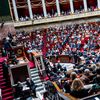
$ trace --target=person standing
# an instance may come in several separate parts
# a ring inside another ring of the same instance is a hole
[[[2,64],[3,70],[3,76],[5,79],[7,84],[9,76],[8,74],[9,74],[8,70],[9,66],[7,62],[7,60],[6,58]]]

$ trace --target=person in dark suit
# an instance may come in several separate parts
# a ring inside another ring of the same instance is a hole
[[[8,68],[9,66],[7,62],[7,60],[6,58],[2,64],[3,70],[3,76],[5,79],[7,84],[8,80]]]
[[[16,54],[14,52],[10,52],[10,56],[8,57],[12,60],[12,64],[17,64],[18,62]]]
[[[2,54],[2,57],[6,57],[7,56],[7,52],[4,48],[4,46],[1,50]]]
[[[18,81],[16,87],[15,86],[16,96],[19,97],[25,97],[23,95],[22,88],[23,90],[23,86],[20,81]]]
[[[10,43],[12,41],[13,37],[11,33],[9,32],[8,31],[8,36],[10,40]]]
[[[12,46],[10,40],[9,42],[9,37],[7,37],[4,42],[3,45],[4,45],[4,49],[8,51],[12,50]]]
[[[100,85],[100,69],[99,66],[96,70],[96,75],[93,79],[93,83]]]
[[[63,71],[63,69],[60,63],[58,61],[57,68],[58,70]]]
[[[35,98],[36,96],[36,86],[34,82],[32,82],[34,81],[29,78],[26,79],[26,84],[30,89],[34,95]]]

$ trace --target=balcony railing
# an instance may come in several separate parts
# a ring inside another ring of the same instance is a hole
[[[84,18],[93,17],[100,16],[100,10],[96,10],[98,11],[87,12],[83,13],[75,14],[64,16],[60,16],[51,18],[47,18],[35,20],[23,21],[24,22],[18,21],[19,22],[14,22],[14,26],[17,27],[25,26],[34,25],[42,24],[51,23],[65,21],[77,19],[81,19]]]

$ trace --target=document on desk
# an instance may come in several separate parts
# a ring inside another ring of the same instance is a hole
[[[29,90],[30,88],[26,86],[23,86],[23,91]]]

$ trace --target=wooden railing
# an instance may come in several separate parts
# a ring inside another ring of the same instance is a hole
[[[68,93],[63,92],[62,89],[60,89],[58,85],[57,86],[56,82],[52,82],[56,89],[57,89],[58,93],[62,95],[62,97],[65,97],[69,100],[78,100],[78,99],[72,96]]]

